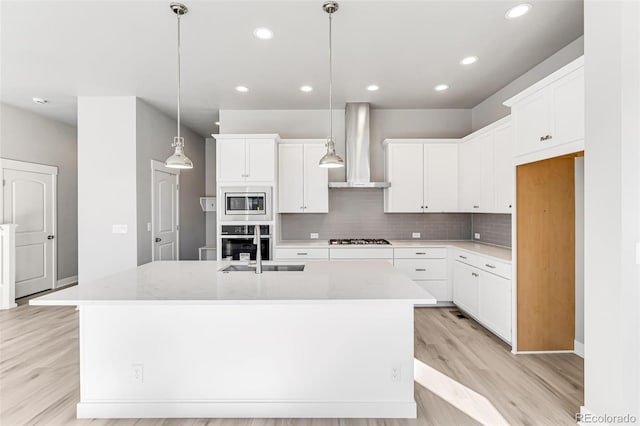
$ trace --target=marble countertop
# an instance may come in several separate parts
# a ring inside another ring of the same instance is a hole
[[[282,241],[275,244],[276,248],[312,248],[316,247],[331,248],[381,248],[390,247],[395,248],[412,247],[452,247],[495,258],[502,261],[512,262],[512,250],[509,248],[475,242],[476,241],[436,240],[390,240],[391,245],[329,245],[328,240],[302,240],[300,241]]]
[[[148,264],[98,280],[86,283],[30,300],[31,305],[140,305],[144,304],[163,305],[227,305],[273,303],[284,303],[387,302],[403,302],[420,305],[435,304],[437,299],[387,262],[379,261],[308,262],[303,272],[265,272],[261,275],[250,272],[233,272],[225,273],[220,271],[229,262],[169,261],[161,261]],[[263,264],[276,264],[285,262],[266,262]]]

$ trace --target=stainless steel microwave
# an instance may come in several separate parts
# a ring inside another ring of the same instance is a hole
[[[221,210],[221,221],[270,221],[272,218],[272,187],[222,187],[222,199],[224,204]]]

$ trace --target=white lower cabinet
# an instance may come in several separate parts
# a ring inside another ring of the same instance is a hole
[[[447,249],[443,247],[413,247],[411,248],[394,248],[394,266],[404,272],[415,282],[434,296],[438,302],[452,302],[450,281],[448,275],[448,270]]]
[[[276,248],[275,253],[275,259],[279,261],[286,260],[304,261],[309,260],[329,260],[329,248],[310,248],[302,247],[300,248]]]
[[[512,325],[512,301],[511,264],[500,262],[474,254],[469,254],[465,252],[454,253],[453,278],[453,301],[458,307],[505,341],[511,343]]]

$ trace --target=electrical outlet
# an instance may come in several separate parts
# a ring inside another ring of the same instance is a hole
[[[112,227],[112,233],[115,234],[126,234],[128,231],[128,226],[125,224],[113,224]]]
[[[319,234],[317,233],[310,233],[310,239],[319,239]]]
[[[151,232],[152,227],[150,222],[148,223],[147,224],[147,231],[150,232]]]
[[[143,364],[132,364],[132,368],[133,378],[135,382],[142,384],[144,381],[144,368]]]
[[[474,233],[474,239],[479,240],[480,238],[480,233]]]
[[[416,239],[420,239],[421,237],[421,233],[417,232],[413,232],[412,234],[412,238]]]
[[[398,382],[401,380],[401,368],[399,367],[393,367],[391,370],[391,381]]]

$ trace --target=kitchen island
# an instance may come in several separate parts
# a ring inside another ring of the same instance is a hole
[[[309,262],[301,272],[221,272],[227,262],[151,262],[132,270],[33,299],[33,305],[75,305],[80,310],[80,401],[77,406],[78,418],[304,417],[309,418],[361,417],[370,418],[416,418],[416,407],[413,394],[413,305],[436,304],[436,299],[387,262]]]

